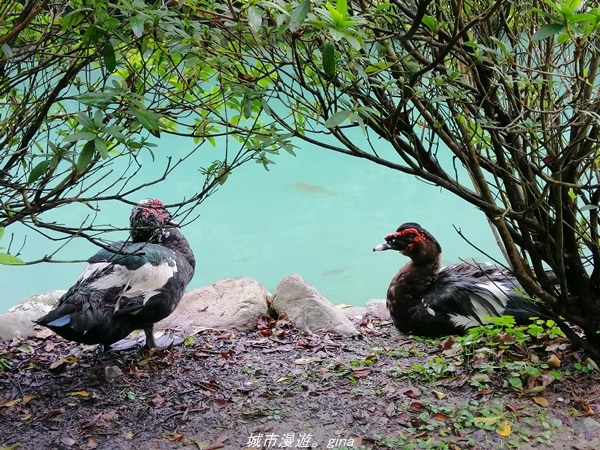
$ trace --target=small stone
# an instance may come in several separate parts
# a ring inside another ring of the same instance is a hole
[[[119,367],[115,366],[108,366],[104,368],[104,376],[106,381],[112,381],[117,378],[121,377],[123,374],[122,370]]]

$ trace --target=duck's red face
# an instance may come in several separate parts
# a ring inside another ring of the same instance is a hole
[[[130,217],[130,223],[132,235],[135,239],[149,239],[146,235],[153,234],[157,229],[176,226],[172,219],[172,215],[160,200],[156,199],[144,199],[133,207]]]
[[[414,253],[418,252],[420,247],[424,244],[430,243],[439,248],[439,245],[430,233],[429,233],[419,225],[415,223],[405,223],[399,227],[395,233],[390,234],[385,237],[385,242],[375,247],[373,251],[395,250],[400,252],[407,256],[411,256]],[[441,253],[441,248],[439,250]]]

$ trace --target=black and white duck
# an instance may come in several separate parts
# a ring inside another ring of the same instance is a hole
[[[387,292],[387,306],[395,325],[401,332],[423,336],[437,337],[455,334],[464,334],[467,329],[490,323],[490,317],[513,316],[516,324],[531,324],[531,318],[547,318],[532,301],[522,295],[517,281],[510,272],[503,268],[492,264],[472,264],[462,263],[441,268],[441,246],[429,232],[416,223],[405,223],[398,228],[396,232],[385,236],[385,242],[375,247],[373,251],[395,250],[412,259],[401,268],[392,280]]]
[[[138,328],[145,331],[146,347],[151,348],[156,346],[153,334],[153,325],[171,314],[181,300],[186,287],[193,277],[195,268],[195,258],[188,242],[178,229],[170,213],[159,199],[145,199],[133,207],[130,217],[130,240],[113,243],[106,249],[102,249],[88,260],[88,264],[76,282],[60,299],[56,307],[35,322],[52,330],[65,339],[87,344],[103,344],[105,349]]]

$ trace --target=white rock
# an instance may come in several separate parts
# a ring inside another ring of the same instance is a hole
[[[177,308],[171,315],[155,325],[155,329],[168,328],[175,328],[187,332],[193,332],[205,328],[228,329],[236,329],[240,331],[249,331],[254,329],[259,316],[268,314],[267,303],[271,295],[260,283],[248,277],[237,277],[219,281],[211,285],[191,291],[185,294]]]
[[[2,314],[0,314],[0,340],[8,340],[18,336],[25,337],[33,335],[34,320],[46,314],[52,309],[59,299],[66,291],[62,290],[56,290],[32,296],[25,299]]]
[[[357,330],[349,319],[338,309],[300,276],[295,274],[284,277],[277,287],[273,295],[273,307],[278,314],[286,312],[289,320],[299,329],[314,332],[323,330],[328,331],[334,331],[346,335],[352,335],[357,334]]]

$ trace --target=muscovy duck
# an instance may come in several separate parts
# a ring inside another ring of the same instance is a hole
[[[106,249],[102,249],[88,260],[88,264],[76,282],[59,300],[57,306],[35,322],[49,328],[66,339],[87,344],[103,344],[106,351],[112,343],[124,338],[135,329],[144,329],[147,348],[156,347],[153,334],[153,325],[172,313],[180,301],[187,285],[193,277],[195,266],[195,258],[188,242],[176,227],[171,214],[158,199],[145,199],[133,207],[130,217],[130,240],[113,243]]]
[[[402,267],[392,280],[387,292],[387,305],[395,325],[401,332],[423,336],[434,337],[465,333],[467,329],[490,323],[487,317],[513,316],[516,324],[531,324],[530,318],[549,318],[532,302],[519,293],[517,280],[504,268],[490,264],[458,264],[441,268],[441,246],[433,236],[418,224],[409,222],[401,225],[395,233],[385,236],[385,242],[375,247],[372,251],[396,250],[412,260]]]

